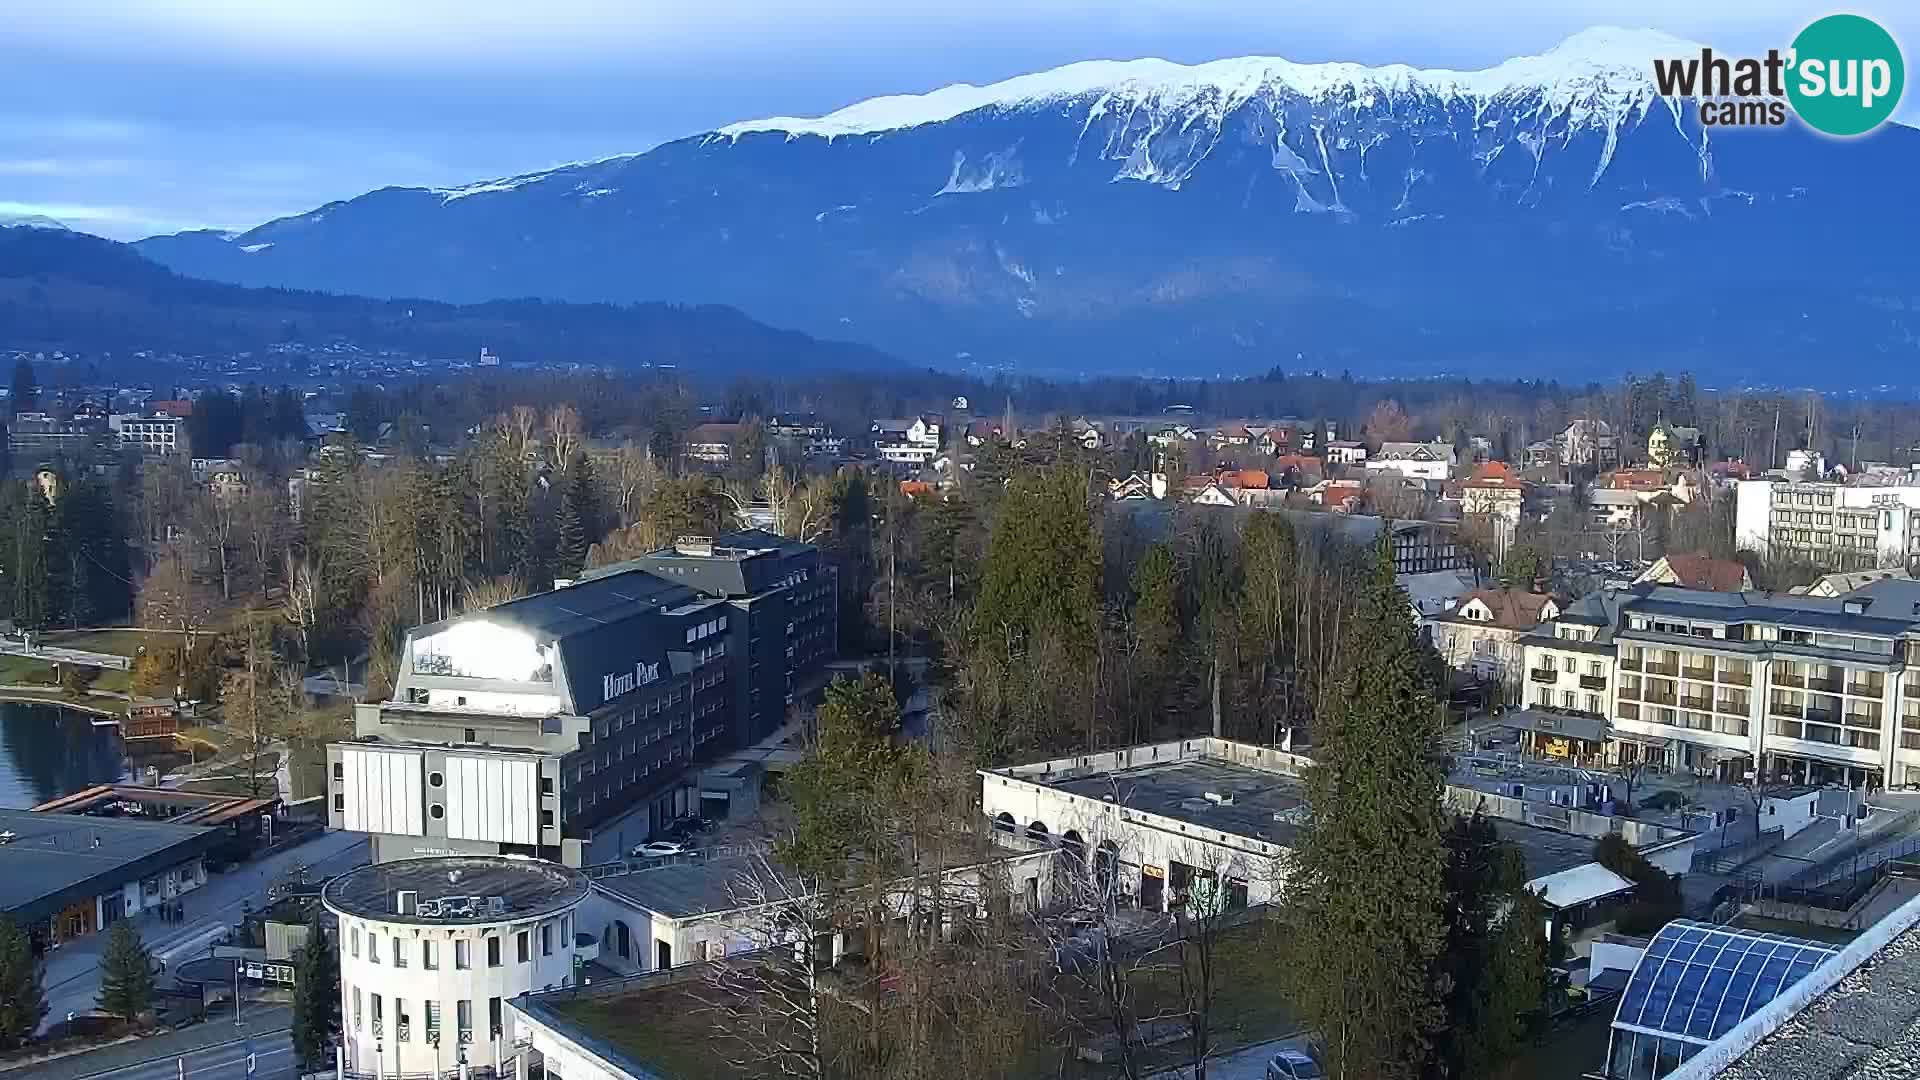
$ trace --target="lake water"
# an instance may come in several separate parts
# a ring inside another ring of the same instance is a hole
[[[53,705],[0,702],[0,808],[26,808],[95,784],[127,779],[128,759],[117,727],[95,727],[88,713]]]

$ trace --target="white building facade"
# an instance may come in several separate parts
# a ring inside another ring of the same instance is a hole
[[[597,938],[576,936],[575,911],[588,894],[588,880],[578,872],[530,858],[466,857],[418,859],[396,864],[366,866],[328,882],[321,898],[338,920],[342,1042],[348,1071],[389,1076],[456,1072],[460,1066],[496,1066],[513,1057],[518,1037],[505,1004],[522,993],[573,985],[578,965],[597,956]]]
[[[1738,549],[1772,556],[1801,558],[1837,571],[1908,567],[1920,559],[1920,486],[1762,479],[1736,482],[1735,541]]]

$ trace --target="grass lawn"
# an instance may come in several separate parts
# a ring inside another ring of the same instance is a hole
[[[646,988],[614,996],[553,999],[550,1004],[584,1030],[668,1080],[728,1079],[747,1075],[720,1058],[728,1044],[716,1043],[714,1025],[722,1020],[700,1001],[700,982]],[[1278,928],[1265,921],[1224,931],[1215,947],[1216,991],[1212,1006],[1213,1044],[1220,1051],[1289,1034],[1299,1027],[1277,984],[1275,957],[1280,956]],[[1145,1006],[1168,1005],[1177,997],[1177,974],[1167,971],[1144,974],[1136,987]],[[1101,1067],[1075,1062],[1068,1066],[1075,1075],[1099,1079],[1112,1074]],[[1171,1048],[1148,1057],[1170,1064],[1178,1059],[1182,1048]]]
[[[73,633],[52,631],[39,635],[37,640],[48,645],[135,657],[142,647],[170,647],[179,639],[176,634],[150,632],[134,629],[114,629]],[[0,655],[0,684],[53,684],[53,667],[46,662],[19,656]],[[102,668],[99,678],[93,683],[94,688],[123,693],[128,692],[131,684],[131,672]]]
[[[746,1075],[726,1062],[715,1049],[714,1025],[720,1020],[696,996],[700,983],[685,983],[653,988],[616,996],[555,999],[551,1005],[585,1030],[668,1080],[700,1080],[711,1077],[742,1077]]]

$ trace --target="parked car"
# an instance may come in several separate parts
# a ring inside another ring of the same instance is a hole
[[[1285,1049],[1274,1055],[1267,1065],[1265,1071],[1265,1080],[1319,1080],[1326,1075],[1310,1055],[1299,1049]]]
[[[691,848],[682,843],[670,841],[655,841],[638,845],[630,851],[630,857],[641,858],[664,858],[690,854]]]

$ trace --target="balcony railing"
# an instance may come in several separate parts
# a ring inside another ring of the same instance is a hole
[[[1846,693],[1858,696],[1880,697],[1884,696],[1884,684],[1865,682],[1848,683]]]
[[[1547,668],[1549,669],[1531,669],[1530,676],[1533,682],[1552,684],[1556,682],[1558,677],[1557,669]]]
[[[1704,696],[1683,696],[1679,703],[1682,708],[1703,711],[1711,709],[1711,699]]]
[[[1692,680],[1703,681],[1712,681],[1714,677],[1714,669],[1710,666],[1703,667],[1685,667],[1682,672],[1682,677]]]
[[[1658,691],[1648,691],[1640,699],[1649,704],[1671,706],[1676,703],[1675,695],[1669,691],[1664,692]]]
[[[1620,701],[1617,705],[1617,714],[1621,719],[1640,720],[1640,709],[1637,703],[1629,701]]]
[[[1642,661],[1638,658],[1627,656],[1622,656],[1618,661],[1618,667],[1624,671],[1641,671],[1643,668]]]
[[[1807,688],[1811,690],[1830,693],[1840,693],[1842,688],[1842,680],[1831,677],[1807,679]]]
[[[1665,663],[1648,662],[1645,666],[1645,671],[1650,674],[1671,677],[1677,677],[1679,670],[1679,665],[1673,662]]]
[[[1804,714],[1804,718],[1807,722],[1834,725],[1839,723],[1838,714],[1833,711],[1808,709]]]
[[[1777,671],[1771,676],[1772,685],[1797,688],[1805,688],[1806,680],[1800,676],[1787,672]]]
[[[1878,729],[1881,725],[1881,718],[1870,714],[1862,713],[1846,713],[1844,722],[1850,727]]]
[[[1719,699],[1715,705],[1715,711],[1719,713],[1742,716],[1746,716],[1750,710],[1750,701],[1735,699]]]
[[[1770,715],[1798,719],[1804,715],[1804,707],[1799,705],[1781,701],[1770,701],[1769,706]]]
[[[1579,679],[1579,684],[1583,689],[1599,691],[1605,689],[1607,685],[1607,680],[1605,676],[1589,675],[1582,675]]]
[[[1736,670],[1722,668],[1717,673],[1717,681],[1728,684],[1742,686],[1750,686],[1752,682],[1752,674],[1750,670]]]

